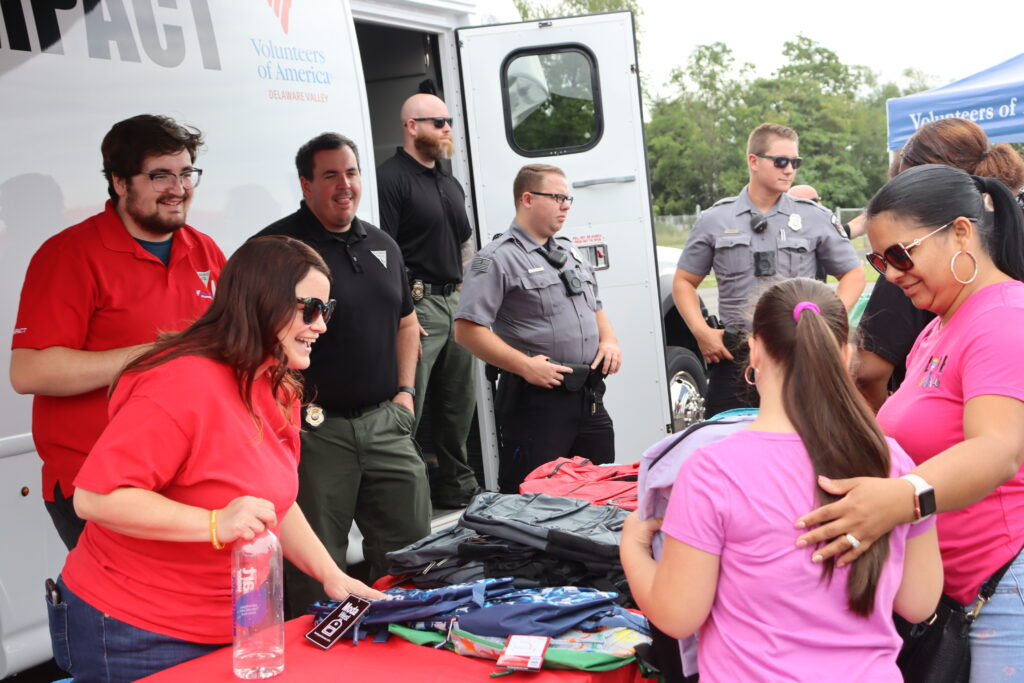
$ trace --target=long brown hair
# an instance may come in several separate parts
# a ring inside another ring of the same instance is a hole
[[[816,280],[797,278],[776,283],[761,296],[755,309],[752,331],[771,358],[783,371],[782,399],[785,412],[808,452],[815,474],[837,479],[861,476],[890,477],[890,460],[888,444],[869,407],[855,386],[844,360],[843,345],[847,343],[849,330],[846,310],[831,289]],[[889,553],[888,534],[873,544],[850,568],[847,584],[848,608],[863,617],[872,614],[877,582]],[[805,301],[817,305],[821,314],[806,309],[794,321],[794,307]],[[815,481],[813,485],[820,503],[826,504],[838,499],[820,488]],[[831,581],[835,560],[828,559],[822,569],[823,579]]]
[[[262,426],[253,408],[251,392],[259,369],[269,357],[273,362],[269,371],[273,395],[286,416],[291,417],[285,408],[301,395],[301,375],[287,368],[287,359],[278,337],[278,332],[292,320],[297,308],[296,286],[312,269],[321,272],[330,280],[330,272],[320,255],[301,241],[285,236],[267,236],[250,240],[233,253],[222,271],[213,302],[203,315],[183,331],[164,335],[144,354],[127,365],[121,374],[144,371],[183,356],[194,355],[212,359],[230,366],[237,380],[240,396],[259,430]],[[111,388],[111,394],[118,383],[116,379]]]
[[[989,141],[983,129],[974,122],[961,118],[949,118],[927,123],[921,126],[907,142],[894,160],[894,165],[890,172],[890,178],[912,167],[928,164],[941,164],[959,168],[973,175],[995,178],[1008,187],[1012,193],[1017,194],[1024,185],[1024,159],[1010,144],[1002,143],[989,147]]]

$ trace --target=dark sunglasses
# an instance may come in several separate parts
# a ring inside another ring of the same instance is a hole
[[[775,168],[784,169],[787,165],[792,164],[793,169],[796,170],[802,165],[803,159],[802,157],[792,157],[764,154],[756,154],[756,156],[760,158],[771,159]]]
[[[325,324],[329,322],[335,308],[336,303],[336,299],[331,299],[326,302],[314,297],[308,297],[306,298],[297,298],[296,301],[303,306],[303,322],[308,325],[313,323],[317,315],[321,315]]]
[[[912,241],[909,245],[904,245],[900,242],[885,249],[883,253],[871,252],[865,257],[872,267],[884,277],[888,264],[900,271],[907,271],[914,267],[914,263],[910,255],[910,250],[920,245],[923,241],[951,225],[955,221],[950,221],[929,233]]]
[[[454,120],[450,117],[414,117],[412,120],[419,122],[427,121],[431,121],[436,129],[443,129],[445,125],[452,126]]]

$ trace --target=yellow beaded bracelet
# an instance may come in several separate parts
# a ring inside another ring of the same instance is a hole
[[[216,528],[217,510],[213,508],[210,512],[210,519],[209,523],[210,533],[210,537],[213,547],[218,550],[223,549],[224,545],[218,540]]]

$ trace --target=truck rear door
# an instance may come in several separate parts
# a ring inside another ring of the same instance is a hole
[[[513,216],[512,181],[519,168],[528,163],[551,163],[564,169],[575,201],[563,231],[596,266],[601,300],[624,350],[622,372],[608,379],[607,407],[615,423],[617,461],[634,462],[645,448],[665,435],[670,419],[665,378],[664,350],[633,19],[629,11],[593,15],[458,29],[457,37],[478,230],[481,245],[507,229]]]

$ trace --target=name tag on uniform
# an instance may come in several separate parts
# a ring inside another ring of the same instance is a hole
[[[527,272],[531,274],[533,273],[540,272],[545,270],[544,267],[536,267],[528,270]]]

